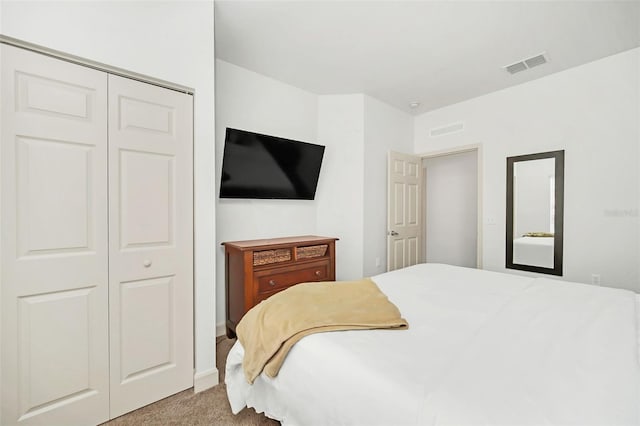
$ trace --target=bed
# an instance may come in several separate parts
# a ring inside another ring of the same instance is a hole
[[[553,268],[554,264],[554,237],[534,237],[525,236],[514,239],[513,244],[513,263],[549,268]]]
[[[271,379],[263,373],[251,386],[245,380],[242,370],[243,347],[237,342],[228,354],[225,381],[232,410],[235,414],[247,405],[286,425],[557,425],[640,425],[640,345],[639,341],[640,299],[634,292],[541,278],[533,278],[439,264],[422,264],[378,275],[372,278],[409,322],[409,329],[401,331],[379,330],[331,332],[306,336],[292,348],[278,375]]]

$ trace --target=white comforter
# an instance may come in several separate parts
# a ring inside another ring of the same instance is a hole
[[[513,263],[518,264],[550,268],[554,267],[554,237],[521,237],[513,240]]]
[[[272,379],[262,375],[251,386],[245,381],[241,365],[243,349],[237,342],[228,355],[225,380],[232,409],[236,414],[246,405],[290,425],[640,425],[640,359],[638,337],[638,298],[633,292],[540,278],[531,278],[437,264],[422,264],[372,277],[378,285],[398,307],[411,326],[405,331],[386,330],[331,332],[304,337],[290,352],[278,376]]]

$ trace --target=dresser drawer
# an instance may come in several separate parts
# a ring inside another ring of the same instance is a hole
[[[300,265],[293,267],[263,270],[254,272],[255,281],[257,281],[259,294],[269,293],[289,287],[295,284],[306,282],[329,280],[330,274],[330,262],[328,261],[316,262],[312,264]]]

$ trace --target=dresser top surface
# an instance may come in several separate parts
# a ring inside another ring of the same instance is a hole
[[[256,248],[265,249],[263,248],[291,245],[318,244],[335,241],[339,238],[308,235],[297,236],[278,238],[262,239],[239,241],[223,242],[222,245],[242,250],[247,250]]]

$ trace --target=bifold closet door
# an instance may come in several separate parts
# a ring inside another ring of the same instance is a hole
[[[49,425],[97,424],[109,419],[107,205],[107,74],[9,46],[0,45],[2,122],[0,156],[1,160],[1,240],[2,404],[0,424]]]
[[[109,81],[109,236],[111,413],[114,417],[193,386],[193,268],[192,103],[190,95],[111,75]]]

